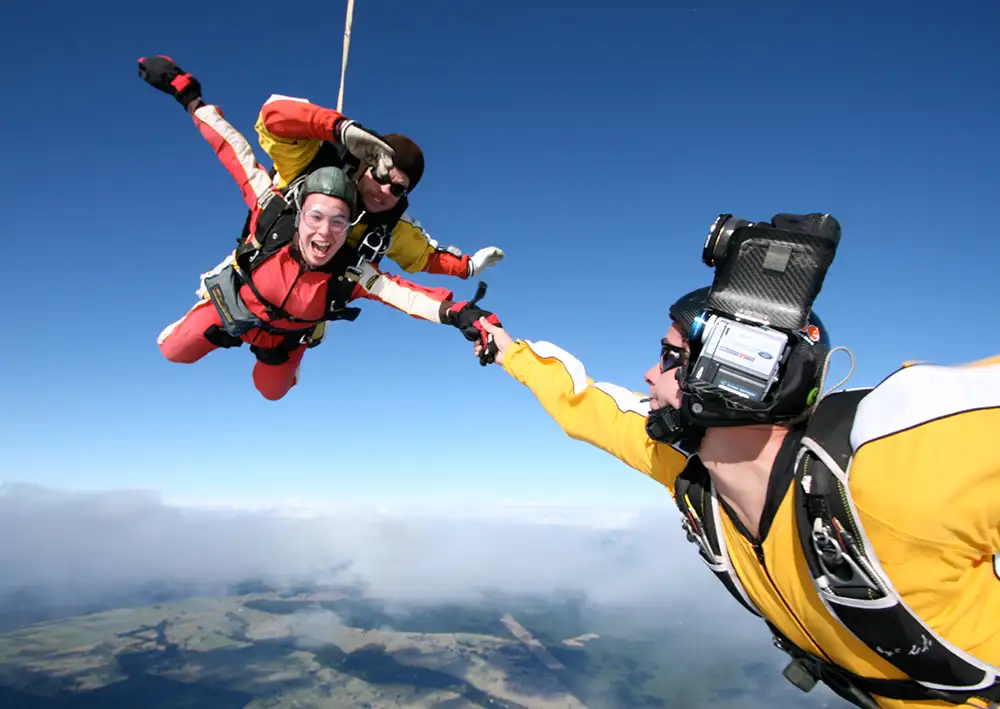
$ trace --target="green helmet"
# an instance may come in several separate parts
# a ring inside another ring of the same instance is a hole
[[[297,196],[298,207],[301,209],[302,204],[308,195],[318,193],[341,199],[346,202],[353,218],[355,210],[355,185],[342,169],[330,166],[317,169],[307,175]]]

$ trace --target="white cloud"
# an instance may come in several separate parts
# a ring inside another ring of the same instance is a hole
[[[673,643],[684,644],[685,662],[696,672],[772,650],[765,626],[736,604],[704,565],[680,529],[676,509],[620,509],[512,501],[477,508],[372,510],[325,507],[294,502],[259,504],[170,504],[151,491],[63,492],[20,484],[0,485],[0,628],[42,619],[48,611],[18,606],[30,594],[30,605],[71,605],[54,613],[77,612],[82,604],[137,603],[129,593],[153,582],[202,593],[225,593],[232,584],[247,580],[364,582],[369,594],[390,602],[476,602],[484,591],[517,594],[583,593],[592,604],[614,604],[626,613],[616,613],[617,631],[648,633],[650,627],[662,628],[666,639],[658,651],[671,658]],[[330,639],[328,624],[340,623],[335,614],[306,615],[281,617],[283,638],[291,628],[301,644],[315,636]],[[768,661],[781,662],[776,653]]]
[[[189,584],[217,591],[249,577],[288,578],[330,578],[331,569],[351,563],[338,579],[363,581],[375,595],[390,599],[431,601],[469,598],[487,590],[515,593],[584,592],[596,602],[665,604],[715,593],[723,604],[732,604],[680,531],[675,509],[641,510],[508,501],[491,506],[428,510],[323,508],[294,501],[274,504],[167,504],[151,491],[62,492],[21,484],[8,484],[0,490],[0,593],[27,586],[55,597],[106,593],[130,585],[158,582]]]

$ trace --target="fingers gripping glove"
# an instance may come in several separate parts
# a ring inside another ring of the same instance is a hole
[[[504,259],[504,252],[500,249],[496,247],[486,247],[479,250],[470,258],[468,266],[468,274],[470,278],[481,273],[485,269],[495,265]]]
[[[474,342],[480,342],[483,346],[480,356],[480,364],[484,366],[494,362],[498,351],[492,335],[486,331],[479,322],[480,317],[484,318],[491,324],[497,327],[502,326],[496,315],[480,308],[476,304],[485,294],[487,284],[480,282],[476,296],[470,301],[464,302],[453,302],[444,311],[442,315],[442,321],[459,329],[467,340]]]
[[[348,119],[344,119],[336,126],[335,131],[338,140],[348,151],[362,162],[372,167],[375,176],[383,179],[387,178],[393,166],[394,149],[382,140],[378,136],[355,121]]]
[[[201,97],[201,86],[198,80],[190,74],[185,72],[173,62],[171,58],[161,55],[148,58],[143,57],[138,60],[138,74],[147,83],[157,89],[172,96],[185,108],[191,101]]]

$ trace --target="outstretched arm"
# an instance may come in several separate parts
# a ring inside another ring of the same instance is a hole
[[[601,449],[665,486],[672,496],[676,479],[686,464],[688,456],[676,448],[652,441],[646,431],[646,418],[649,412],[648,404],[637,394],[623,387],[605,382],[595,382],[588,376],[582,363],[572,355],[552,343],[515,340],[501,327],[487,321],[481,324],[493,338],[497,349],[496,361],[507,373],[530,389],[546,411],[567,435]]]
[[[258,163],[252,149],[246,140],[223,116],[219,107],[203,103],[201,84],[193,75],[184,71],[169,57],[162,55],[140,58],[138,62],[138,73],[143,80],[154,88],[173,97],[192,117],[198,130],[214,149],[219,160],[239,185],[245,201],[253,216],[275,195],[270,186],[271,180],[266,169]]]
[[[481,249],[471,256],[462,253],[458,248],[451,246],[443,247],[427,233],[419,222],[404,213],[393,230],[392,241],[386,256],[398,264],[408,273],[425,272],[467,279],[480,274],[487,268],[501,261],[504,255],[503,251],[495,247],[488,247]]]
[[[435,323],[444,324],[444,312],[454,299],[452,291],[444,288],[427,288],[407,281],[398,276],[381,273],[368,262],[363,262],[361,266],[362,274],[354,290],[353,297],[374,300],[397,309],[413,317]]]
[[[469,278],[469,257],[453,247],[441,248],[424,230],[419,222],[410,217],[408,213],[404,213],[394,227],[390,246],[385,256],[398,264],[408,273],[425,272],[458,277],[464,279]]]
[[[505,353],[502,366],[514,378],[529,388],[549,414],[569,437],[586,442],[611,454],[633,468],[652,477],[672,490],[677,476],[685,466],[686,456],[678,451],[652,441],[646,433],[645,426],[649,408],[637,394],[625,388],[605,382],[595,382],[588,376],[582,362],[552,343],[517,341]]]
[[[191,112],[195,124],[201,134],[212,147],[220,161],[240,187],[245,202],[253,215],[252,222],[256,221],[256,213],[266,205],[276,194],[271,185],[271,178],[266,169],[257,161],[252,148],[247,140],[226,120],[218,107],[208,104],[202,104]],[[256,224],[251,223],[251,234]]]

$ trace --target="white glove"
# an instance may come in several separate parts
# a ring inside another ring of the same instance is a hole
[[[469,278],[473,277],[479,274],[484,270],[500,262],[504,257],[504,252],[500,249],[496,247],[486,247],[479,250],[470,258],[469,265]]]
[[[353,120],[345,120],[339,127],[339,140],[351,154],[372,168],[375,176],[383,179],[387,177],[393,166],[394,149],[374,134]]]

